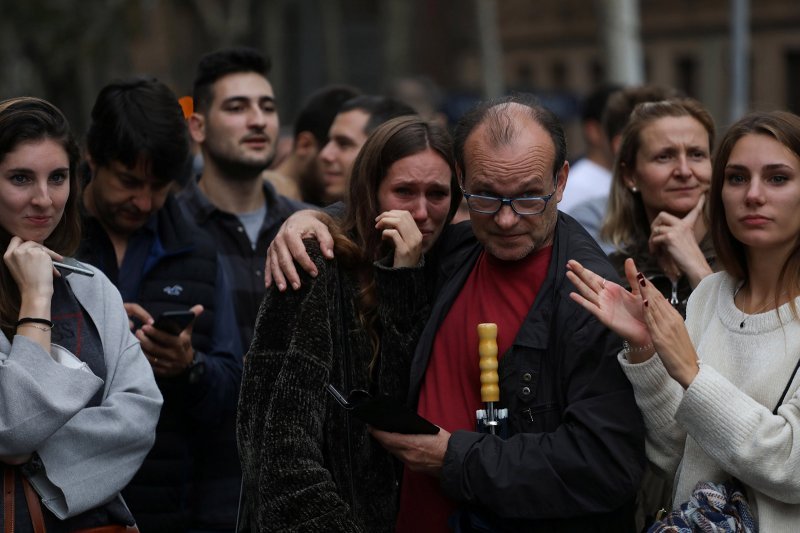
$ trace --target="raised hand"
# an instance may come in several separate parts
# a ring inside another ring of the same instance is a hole
[[[686,389],[699,371],[697,354],[680,313],[667,301],[658,289],[645,280],[640,292],[645,304],[643,309],[644,319],[654,346],[664,366],[671,377]]]
[[[699,246],[695,232],[698,222],[702,222],[701,218],[705,201],[704,194],[693,209],[682,218],[677,217],[663,211],[654,218],[651,224],[651,235],[648,243],[650,252],[657,258],[662,269],[667,276],[674,280],[678,279],[682,273],[686,274],[693,289],[706,275],[713,273]]]
[[[422,235],[411,215],[407,210],[391,210],[381,213],[376,219],[375,228],[382,231],[382,239],[391,241],[395,250],[393,267],[412,267],[419,264],[423,252],[422,245]]]
[[[627,259],[625,265],[625,269],[632,291],[628,291],[616,283],[608,281],[582,266],[578,261],[570,260],[567,264],[567,278],[578,288],[578,293],[570,293],[571,298],[595,316],[602,323],[635,346],[646,346],[651,344],[650,334],[645,323],[642,301],[638,289],[640,284],[633,259]]]
[[[315,237],[319,242],[323,256],[329,259],[333,259],[333,239],[328,228],[331,221],[330,217],[323,212],[310,210],[302,210],[294,213],[283,223],[268,249],[265,267],[265,287],[269,287],[274,283],[280,291],[285,291],[288,285],[297,290],[300,286],[300,279],[294,264],[296,260],[301,267],[314,278],[318,273],[315,265],[308,255],[302,242],[304,238]]]

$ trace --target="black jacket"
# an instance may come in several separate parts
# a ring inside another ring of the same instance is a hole
[[[227,283],[217,258],[216,246],[211,237],[188,220],[171,194],[149,225],[157,231],[138,285],[136,301],[154,317],[167,310],[184,310],[201,303],[205,310],[194,322],[192,347],[204,356],[205,371],[198,382],[189,383],[188,372],[173,378],[156,378],[164,400],[156,432],[156,442],[140,470],[123,493],[142,531],[173,533],[187,530],[192,519],[195,527],[224,527],[233,529],[241,477],[235,440],[235,413],[242,368],[242,352]],[[100,268],[117,285],[118,272],[113,247],[105,231],[96,219],[84,214],[84,234],[78,254],[79,258]]]
[[[616,359],[622,341],[568,296],[575,289],[566,277],[565,264],[572,258],[605,278],[617,281],[616,273],[595,242],[571,216],[559,215],[548,274],[509,351],[501,359],[499,369],[501,396],[500,407],[508,407],[510,436],[506,441],[486,434],[457,431],[450,438],[441,475],[441,486],[446,495],[462,504],[467,516],[481,515],[499,531],[631,531],[633,527],[633,502],[645,462],[643,421],[630,386]],[[449,230],[443,241],[440,290],[430,319],[422,335],[412,363],[409,402],[416,405],[436,333],[474,265],[482,249],[466,223]]]

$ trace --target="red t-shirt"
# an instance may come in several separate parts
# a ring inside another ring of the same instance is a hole
[[[492,322],[498,325],[497,341],[499,358],[510,349],[522,323],[531,308],[547,272],[552,250],[550,245],[519,261],[512,262],[500,261],[483,251],[436,334],[429,363],[421,387],[418,408],[419,414],[448,431],[463,430],[476,431],[476,410],[484,408],[480,396],[480,378],[477,325],[481,323]],[[438,479],[425,474],[415,473],[405,468],[401,490],[400,509],[396,531],[401,533],[447,532],[447,518],[454,512],[456,505],[441,493]]]

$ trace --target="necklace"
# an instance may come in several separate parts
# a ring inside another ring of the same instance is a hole
[[[774,298],[750,314],[751,315],[759,314],[773,304],[787,292],[784,291]],[[742,315],[742,319],[739,325],[740,329],[743,329],[748,315],[745,314],[744,309],[747,307],[745,297],[743,294],[743,306],[741,310]],[[735,291],[734,296],[734,300],[739,291],[741,290],[742,286],[739,286]]]

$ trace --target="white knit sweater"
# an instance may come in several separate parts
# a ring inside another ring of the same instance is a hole
[[[800,531],[800,376],[796,376],[777,415],[771,414],[800,358],[800,321],[794,318],[788,303],[779,308],[779,316],[774,310],[754,315],[746,315],[733,304],[737,283],[723,271],[705,278],[692,293],[687,306],[686,325],[701,362],[699,373],[686,391],[668,375],[658,355],[641,364],[630,364],[620,352],[619,360],[634,389],[637,403],[643,413],[647,431],[647,456],[656,466],[675,478],[674,508],[688,500],[695,485],[701,481],[720,482],[735,475],[747,486],[748,499],[759,521],[760,530],[767,533]],[[800,297],[795,302],[800,311]]]

